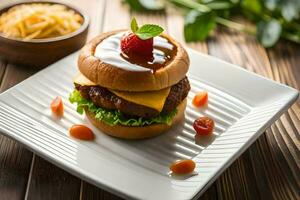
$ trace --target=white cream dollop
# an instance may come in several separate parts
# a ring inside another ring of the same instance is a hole
[[[121,32],[114,35],[112,35],[105,39],[100,43],[97,46],[94,53],[94,56],[100,59],[105,63],[110,64],[116,67],[131,71],[151,72],[152,70],[136,64],[131,63],[120,56],[121,50],[120,46],[120,42],[122,37],[127,32]],[[158,36],[153,38],[153,42],[154,46],[171,50],[175,47],[172,44],[168,43],[168,39]],[[165,61],[164,56],[164,52],[157,49],[154,49],[153,53],[154,57],[154,61],[152,61],[158,63],[162,63]]]

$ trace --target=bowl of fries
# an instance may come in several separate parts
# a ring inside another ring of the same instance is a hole
[[[63,57],[79,49],[84,45],[86,41],[89,23],[89,17],[77,9],[76,9],[68,5],[56,2],[39,2],[35,1],[10,5],[4,8],[0,9],[0,57],[10,62],[37,67],[43,67],[50,64]]]

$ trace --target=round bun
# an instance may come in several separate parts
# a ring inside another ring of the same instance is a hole
[[[119,30],[117,31],[113,31],[101,34],[93,39],[83,47],[79,56],[78,61],[78,65],[80,72],[90,80],[99,85],[108,88],[116,90],[127,91],[143,91],[160,90],[164,88],[169,87],[175,84],[185,77],[188,70],[189,64],[189,58],[187,53],[183,47],[176,41],[167,34],[162,34],[162,36],[166,38],[177,47],[177,53],[174,57],[165,67],[158,70],[154,73],[149,72],[131,71],[126,70],[115,66],[110,64],[105,63],[100,59],[94,56],[94,53],[97,46],[100,43],[106,38],[112,35],[116,34],[120,32],[124,32],[124,30]]]
[[[125,126],[119,125],[111,126],[104,123],[99,120],[95,119],[93,114],[89,112],[85,109],[85,112],[87,117],[92,123],[95,126],[99,129],[104,133],[108,135],[120,138],[127,139],[141,139],[148,138],[160,135],[168,130],[175,124],[181,121],[183,118],[186,105],[186,99],[181,102],[181,104],[177,107],[178,111],[177,113],[174,117],[172,122],[170,125],[166,124],[154,124],[146,126],[140,127]]]

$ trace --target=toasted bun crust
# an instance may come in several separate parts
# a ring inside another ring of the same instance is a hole
[[[79,56],[78,61],[78,67],[82,74],[92,81],[100,86],[116,90],[127,91],[144,91],[159,90],[164,88],[169,87],[175,84],[185,77],[188,70],[189,64],[189,58],[187,53],[183,47],[176,41],[167,34],[162,34],[162,36],[170,40],[177,48],[177,53],[172,61],[165,67],[156,71],[154,74],[150,72],[146,72],[130,71],[105,63],[98,58],[93,55],[97,46],[100,43],[106,38],[110,36],[118,33],[125,30],[119,30],[117,31],[113,31],[101,34],[93,39],[83,47]]]
[[[178,107],[178,111],[175,117],[174,117],[171,125],[163,124],[156,124],[140,127],[132,127],[119,125],[111,126],[104,123],[94,118],[94,115],[86,110],[85,111],[87,117],[92,123],[94,125],[104,133],[115,137],[126,139],[141,139],[153,137],[161,134],[165,132],[170,129],[173,125],[179,122],[183,119],[185,109],[187,100],[185,98]]]

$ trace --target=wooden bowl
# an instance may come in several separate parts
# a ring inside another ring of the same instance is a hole
[[[65,6],[73,10],[82,16],[84,20],[83,23],[79,29],[67,35],[62,36],[53,38],[39,39],[34,39],[27,41],[23,41],[20,39],[14,38],[10,38],[6,37],[0,33],[0,57],[8,61],[13,63],[31,66],[36,67],[44,67],[73,52],[81,48],[86,42],[88,30],[89,22],[89,17],[82,12],[77,9],[65,4],[57,2],[47,1],[36,1],[32,2],[18,3],[10,5],[4,8],[0,9],[0,15],[5,12],[12,7],[20,4],[41,3],[60,4]]]

